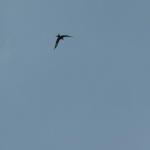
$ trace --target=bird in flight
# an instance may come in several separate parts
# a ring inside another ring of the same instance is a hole
[[[55,44],[54,50],[56,47],[57,47],[60,40],[64,40],[64,37],[73,37],[69,35],[61,35],[59,34],[55,37],[57,37]]]

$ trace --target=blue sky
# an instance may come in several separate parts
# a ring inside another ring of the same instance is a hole
[[[122,1],[118,0],[75,0],[10,0],[0,1],[0,17],[1,21],[0,26],[0,149],[3,150],[70,150],[101,150],[150,150],[150,121],[149,117],[150,111],[150,58],[150,46],[149,42],[150,38],[150,16],[149,1],[131,0]],[[69,34],[75,37],[71,39],[66,39],[59,44],[58,48],[54,51],[53,49],[57,33],[64,34]]]

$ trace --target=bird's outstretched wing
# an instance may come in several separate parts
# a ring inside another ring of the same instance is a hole
[[[62,35],[62,37],[71,37],[73,36],[67,35]]]
[[[60,40],[60,38],[56,38],[58,39],[56,40],[54,49],[57,47]]]

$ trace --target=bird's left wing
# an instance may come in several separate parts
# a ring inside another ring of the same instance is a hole
[[[57,38],[54,49],[57,47],[59,42],[60,38]]]

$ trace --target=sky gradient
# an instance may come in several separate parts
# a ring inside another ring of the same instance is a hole
[[[150,29],[150,1],[146,0],[127,0],[125,1],[119,0],[37,0],[1,0],[0,5],[0,109],[0,150],[104,150],[149,150],[150,148],[150,87]],[[69,34],[75,37],[60,42],[55,52],[53,49],[55,42],[57,33],[64,34]]]

